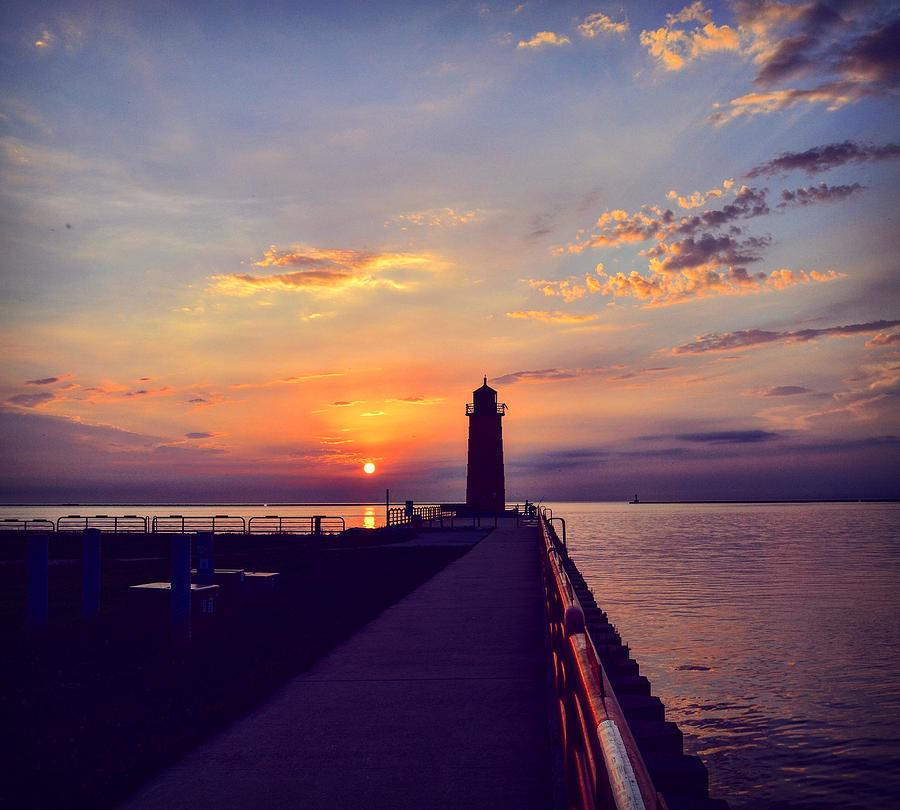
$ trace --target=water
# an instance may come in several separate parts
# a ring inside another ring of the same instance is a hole
[[[684,731],[686,752],[698,754],[709,766],[711,795],[728,799],[733,808],[884,808],[900,806],[900,543],[898,536],[900,504],[648,505],[567,503],[551,505],[555,515],[566,517],[570,550],[584,576],[666,706],[668,716]]]

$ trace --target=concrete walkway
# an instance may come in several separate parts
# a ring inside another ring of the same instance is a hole
[[[138,792],[124,808],[182,808],[362,808],[376,810],[383,808],[550,808],[551,778],[538,537],[535,528],[499,528],[413,593],[391,607],[303,675],[292,680],[257,711],[205,743]]]

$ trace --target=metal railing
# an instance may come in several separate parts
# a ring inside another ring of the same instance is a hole
[[[170,515],[168,516],[154,516],[152,520],[152,533],[180,533],[211,532],[221,534],[246,534],[246,522],[245,518],[238,516],[219,515],[211,516],[194,516]]]
[[[568,807],[589,810],[596,808],[614,808],[618,810],[662,810],[665,806],[657,793],[586,628],[584,612],[564,568],[563,559],[567,553],[542,509],[538,520],[544,549],[542,564],[553,673],[562,743]]]
[[[247,534],[303,534],[330,535],[342,533],[345,529],[345,521],[343,517],[331,516],[272,516],[256,516],[249,518],[247,530]]]
[[[406,507],[390,507],[387,511],[387,527],[398,526],[427,522],[432,525],[437,522],[443,528],[445,520],[449,520],[452,528],[456,512],[452,510],[446,510],[441,505],[413,507],[411,514]]]
[[[496,406],[496,413],[503,416],[508,409],[507,403],[498,403]],[[473,415],[476,413],[476,409],[474,403],[466,403],[466,407],[465,412],[467,416]]]
[[[340,516],[315,515],[311,516],[255,516],[248,519],[241,516],[221,515],[158,515],[153,517],[138,515],[72,515],[59,516],[55,522],[51,519],[39,518],[31,519],[9,518],[0,519],[0,532],[80,532],[90,528],[113,534],[185,534],[200,532],[213,532],[217,534],[235,534],[336,535],[346,531],[345,519]],[[416,511],[430,509],[434,507],[419,507]]]
[[[88,528],[96,528],[102,532],[123,533],[148,533],[149,517],[136,515],[115,516],[105,515],[86,516],[76,515],[68,515],[57,518],[55,530],[63,532],[81,531]]]
[[[30,519],[6,518],[0,521],[0,532],[5,531],[30,532],[52,532],[56,529],[52,520],[40,518]]]

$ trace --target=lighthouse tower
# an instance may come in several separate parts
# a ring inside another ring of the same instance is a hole
[[[487,385],[487,376],[483,385],[473,392],[473,402],[466,405],[466,414],[469,419],[466,505],[469,512],[480,514],[490,514],[502,512],[505,508],[505,488],[502,433],[502,419],[507,407],[505,403],[498,403],[496,391]]]

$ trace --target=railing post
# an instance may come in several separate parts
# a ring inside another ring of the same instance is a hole
[[[84,618],[92,618],[99,614],[100,610],[101,588],[101,531],[96,528],[88,528],[83,531],[82,546],[82,614]]]
[[[177,534],[172,537],[170,544],[171,556],[171,625],[172,639],[175,645],[181,647],[189,646],[191,641],[191,587],[190,578],[191,556],[191,545],[190,538],[183,534]]]
[[[214,534],[211,532],[198,532],[196,536],[197,550],[197,583],[200,585],[210,585],[214,584]]]
[[[49,610],[48,575],[49,543],[49,535],[41,533],[32,535],[27,538],[27,584],[26,607],[26,622],[29,629],[36,630],[45,630],[48,624]]]

